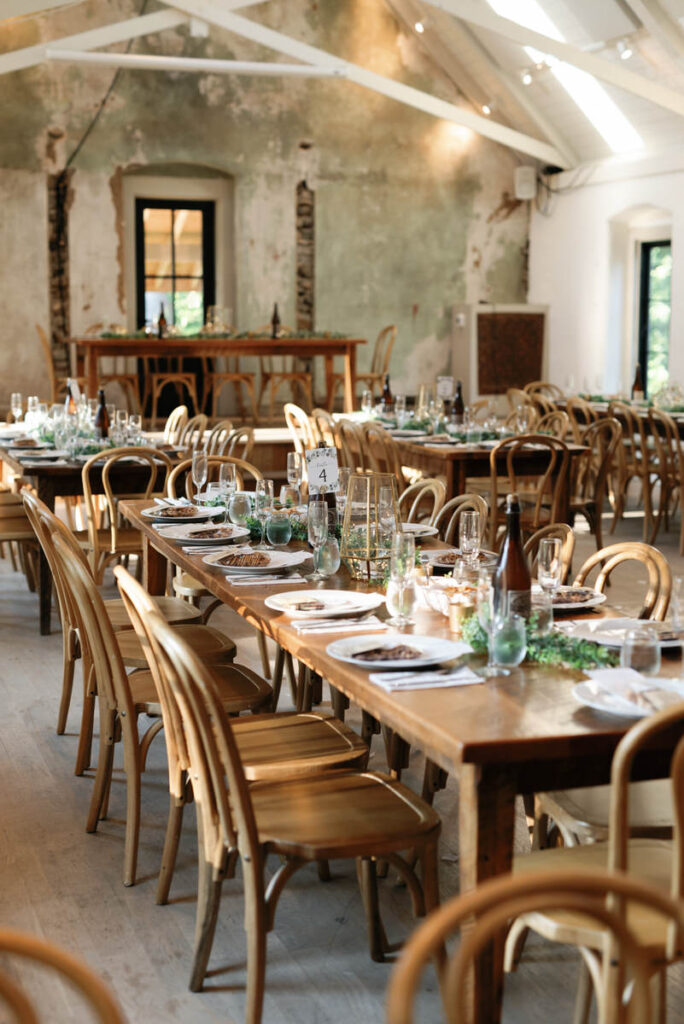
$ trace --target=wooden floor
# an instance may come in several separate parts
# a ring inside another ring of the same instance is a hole
[[[78,685],[66,735],[58,737],[54,730],[61,673],[61,633],[41,639],[37,627],[37,601],[6,561],[0,561],[0,768],[3,777],[0,801],[0,923],[31,931],[61,943],[100,971],[115,988],[129,1021],[142,1024],[210,1024],[242,1021],[245,954],[240,879],[226,882],[206,991],[194,995],[186,989],[194,923],[195,863],[194,816],[189,808],[170,905],[157,908],[153,896],[167,806],[164,745],[161,736],[153,746],[143,784],[143,806],[138,885],[127,890],[121,883],[123,852],[123,789],[120,772],[113,788],[109,817],[92,836],[83,831],[93,778],[73,776],[80,697]],[[322,884],[313,869],[304,869],[290,881],[279,904],[275,931],[269,935],[265,1024],[331,1024],[343,1021],[384,1022],[384,992],[392,965],[372,963],[367,953],[364,920],[352,864],[333,864],[333,881]],[[578,959],[572,951],[531,940],[518,973],[506,980],[506,1024],[570,1021]],[[441,860],[442,899],[457,892],[458,846],[456,830],[458,792],[453,780],[435,802],[444,820]],[[406,935],[412,925],[407,893],[390,879],[382,883],[382,910],[391,940]],[[72,995],[24,974],[45,1005],[47,1022],[80,1021]],[[223,610],[211,620],[239,641],[240,657],[258,667],[255,642],[241,620]],[[434,975],[426,975],[417,1022],[436,1024],[440,1019]],[[684,1021],[684,973],[671,971],[669,1021]],[[663,542],[674,569],[684,572],[673,532]],[[619,528],[618,539],[639,536],[641,519],[629,519]],[[630,605],[628,579],[613,587],[612,602]],[[422,766],[421,753],[415,750],[407,781],[417,783]],[[594,548],[591,538],[581,538],[576,565]],[[371,766],[384,765],[379,743],[374,747]],[[525,847],[524,821],[519,821],[518,846]]]

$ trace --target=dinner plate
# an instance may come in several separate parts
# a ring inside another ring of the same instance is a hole
[[[444,569],[453,569],[461,557],[460,550],[456,548],[454,549],[442,549],[432,552],[428,552],[429,560],[433,567]],[[477,566],[484,567],[494,564],[498,560],[498,555],[494,552],[483,549],[479,552]],[[455,560],[450,556],[456,556]]]
[[[16,449],[13,454],[21,460],[28,459],[49,461],[67,457],[69,453],[65,450],[23,449]]]
[[[273,610],[287,614],[290,618],[331,618],[364,612],[380,606],[384,601],[384,595],[374,593],[352,592],[337,590],[316,590],[309,593],[300,590],[269,596],[265,602],[266,606]],[[312,607],[312,604],[323,605],[323,607]],[[310,607],[299,608],[302,603]]]
[[[202,526],[191,523],[168,526],[163,532],[164,538],[179,541],[189,545],[205,546],[244,540],[250,533],[249,529],[233,524],[221,524]],[[217,531],[226,532],[226,536],[210,536]]]
[[[406,634],[396,634],[380,638],[377,633],[339,639],[329,644],[326,650],[328,654],[338,660],[373,671],[379,671],[385,669],[410,669],[429,666],[454,659],[463,653],[463,644],[436,637]],[[420,652],[419,657],[408,659],[392,659],[384,661],[362,661],[353,655],[367,650],[379,648],[392,648],[399,645],[413,647]]]
[[[310,555],[308,551],[284,551],[275,550],[271,551],[258,552],[269,556],[269,564],[256,566],[233,566],[220,564],[221,560],[227,556],[228,552],[221,552],[205,555],[203,562],[228,574],[237,576],[246,575],[266,575],[276,571],[289,569],[304,562]]]
[[[402,523],[402,531],[406,534],[412,534],[416,539],[430,537],[438,535],[438,531],[436,527],[425,524],[417,523]]]
[[[642,628],[646,626],[655,630],[657,634],[664,636],[660,641],[661,648],[669,648],[681,646],[684,641],[684,629],[675,629],[671,624],[628,618],[621,618],[609,619],[605,618],[597,621],[589,619],[583,620],[576,620],[557,624],[556,628],[573,637],[589,640],[607,646],[620,647],[624,645],[627,632],[634,629]]]
[[[180,517],[176,518],[162,514],[165,508],[172,508],[172,506],[166,506],[156,505],[149,508],[142,510],[141,515],[147,519],[157,522],[172,523],[188,523],[202,521],[209,519],[217,514],[217,509],[213,507],[181,506],[183,508],[193,507],[194,511],[194,516]],[[223,513],[223,509],[219,509],[218,513]]]
[[[566,611],[586,609],[595,607],[604,603],[607,599],[606,594],[597,592],[591,588],[583,587],[561,586],[556,592],[553,602],[553,611]],[[571,593],[579,594],[585,594],[584,599],[580,600],[570,600],[564,601],[555,599]],[[532,589],[533,593],[542,593],[542,588],[538,585],[533,585]]]
[[[610,692],[606,690],[597,682],[593,680],[587,680],[576,684],[572,691],[573,697],[581,704],[604,713],[637,719],[643,718],[656,713],[659,708],[655,707],[651,709],[642,707],[616,692]],[[665,678],[654,678],[651,683],[643,686],[643,692],[652,689],[667,690],[680,695],[684,701],[684,683]]]

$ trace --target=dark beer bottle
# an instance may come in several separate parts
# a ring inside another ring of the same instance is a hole
[[[65,412],[67,416],[73,415],[73,416],[77,415],[77,406],[72,391],[72,379],[68,377],[66,387]]]
[[[385,414],[392,412],[394,402],[390,386],[390,376],[387,372],[384,377],[384,384],[381,399]]]
[[[521,511],[519,497],[515,492],[506,497],[506,532],[498,559],[493,578],[495,608],[498,613],[506,613],[507,595],[511,593],[526,594],[516,602],[516,611],[529,617],[531,606],[531,578],[529,568],[523,547],[521,527]]]
[[[281,323],[278,311],[278,304],[275,302],[273,313],[271,320],[271,338],[279,338]]]
[[[95,415],[94,424],[96,436],[102,440],[108,439],[109,433],[109,415],[106,406],[104,389],[100,388],[98,394],[99,404]]]
[[[461,380],[457,380],[456,385],[456,389],[452,401],[450,417],[452,423],[458,425],[462,425],[464,421],[465,409],[462,393],[462,384]]]
[[[636,367],[635,376],[631,391],[631,397],[633,401],[642,401],[644,398],[644,389],[641,365],[637,362]]]
[[[164,312],[164,306],[162,303],[158,322],[158,338],[163,338],[166,336],[167,328],[167,321]]]

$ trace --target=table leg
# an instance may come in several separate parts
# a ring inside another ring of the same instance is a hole
[[[166,591],[168,564],[166,557],[153,547],[148,538],[143,536],[143,575],[142,584],[150,595],[164,595]]]
[[[327,355],[324,357],[325,373],[325,383],[326,389],[325,408],[332,412],[333,386],[334,360],[332,356]]]
[[[51,614],[52,574],[48,562],[41,545],[39,555],[38,587],[39,603],[39,625],[40,635],[49,635],[51,631]],[[37,496],[54,514],[55,504],[55,495],[53,487],[43,478],[39,477],[37,483]]]
[[[355,403],[354,388],[354,384],[356,373],[356,353],[355,346],[352,345],[347,348],[344,358],[344,412],[353,412]]]
[[[86,370],[88,397],[93,398],[97,397],[98,375],[97,370],[98,358],[93,346],[89,345],[86,352]]]
[[[516,785],[510,766],[479,766],[465,763],[459,769],[459,814],[460,884],[462,893],[470,890],[490,878],[510,871],[512,862]],[[503,962],[504,938],[497,938],[478,958],[471,973],[468,988],[469,1024],[497,1024],[500,1020],[503,983]]]

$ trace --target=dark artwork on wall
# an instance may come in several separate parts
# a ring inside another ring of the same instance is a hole
[[[502,394],[510,387],[521,388],[531,381],[541,379],[543,361],[544,313],[483,312],[477,314],[478,392],[482,394]]]

